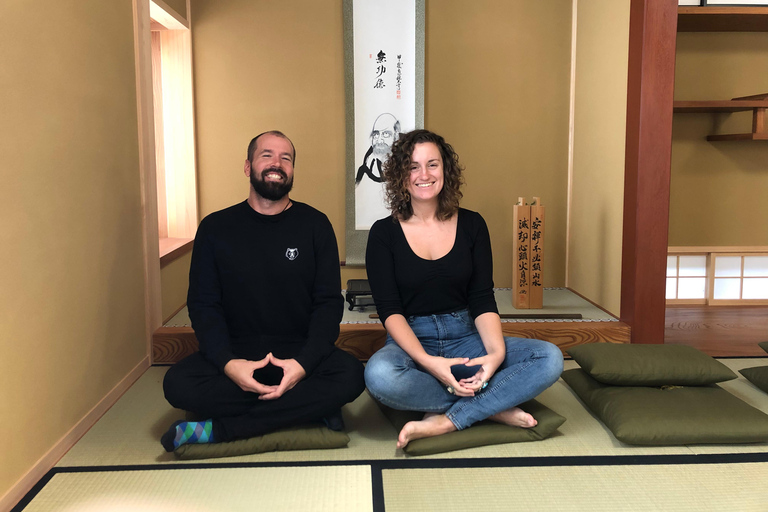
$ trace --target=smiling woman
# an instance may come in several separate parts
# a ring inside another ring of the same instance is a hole
[[[420,143],[415,145],[411,159],[409,190],[412,202],[429,201],[436,198],[442,190],[443,184],[443,164],[439,149],[434,143],[430,142]]]
[[[426,130],[416,130],[402,135],[392,148],[392,155],[386,162],[384,175],[391,216],[377,221],[370,230],[366,255],[367,271],[377,311],[388,333],[386,345],[371,357],[365,371],[366,384],[372,396],[390,408],[426,412],[423,420],[406,423],[399,434],[397,446],[401,449],[413,440],[463,429],[486,418],[510,426],[529,428],[538,425],[535,417],[516,406],[533,398],[557,380],[562,370],[562,354],[558,348],[546,341],[504,337],[493,292],[492,262],[490,236],[484,220],[478,213],[460,208],[462,173],[457,154],[442,137]]]
[[[437,192],[437,215],[442,221],[456,214],[462,194],[460,188],[464,182],[458,156],[450,145],[442,137],[427,130],[415,130],[400,138],[393,146],[393,152],[385,165],[386,197],[391,210],[404,220],[408,220],[413,214],[411,183],[414,178],[414,168],[425,167],[431,162],[432,172],[436,172],[435,166],[439,165],[441,178],[440,188]]]

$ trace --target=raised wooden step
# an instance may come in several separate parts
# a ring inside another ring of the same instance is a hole
[[[502,331],[505,336],[540,339],[552,342],[564,351],[575,345],[597,342],[628,343],[630,339],[630,328],[626,323],[612,321],[594,322],[502,322]],[[198,342],[191,327],[162,327],[156,331],[153,337],[153,364],[174,363],[198,350]],[[386,338],[386,331],[380,323],[367,323],[365,324],[341,324],[339,337],[336,344],[362,361],[367,361],[373,353],[384,345]]]

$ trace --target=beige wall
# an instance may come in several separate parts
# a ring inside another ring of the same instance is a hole
[[[544,286],[564,286],[565,253],[571,4],[570,0],[548,0],[544,2],[485,0],[436,0],[427,2],[426,33],[425,126],[445,136],[459,154],[466,171],[463,206],[481,212],[488,223],[494,251],[494,276],[496,286],[512,286],[514,227],[511,222],[514,204],[519,196],[539,196],[546,207],[547,225],[545,244]]]
[[[539,195],[548,207],[546,286],[564,285],[565,206],[568,118],[568,74],[570,43],[570,0],[541,2],[488,0],[471,2],[442,0],[427,2],[426,39],[426,126],[445,135],[458,151],[468,172],[464,206],[479,210],[487,219],[493,240],[497,286],[511,286],[512,197]],[[292,138],[298,150],[294,198],[324,210],[334,225],[344,259],[345,177],[344,75],[342,0],[304,1],[194,0],[192,5],[201,217],[246,198],[249,183],[241,172],[249,138],[265,130],[279,128]],[[344,269],[343,278],[362,277],[362,270]]]
[[[326,213],[333,223],[339,237],[343,237],[344,215],[344,97],[341,1],[296,0],[291,2],[238,0],[194,0],[191,9],[194,14],[193,37],[196,101],[200,217],[245,199],[248,192],[249,183],[243,172],[247,144],[252,137],[265,130],[280,129],[292,139],[297,149],[295,188],[292,197],[309,203]]]
[[[669,246],[768,246],[768,141],[707,142],[705,138],[710,133],[746,133],[751,131],[752,113],[711,114],[674,114],[673,132]],[[679,33],[677,42],[675,100],[720,100],[768,92],[768,33]]]
[[[0,156],[2,179],[0,190],[0,281],[3,290],[0,296],[0,401],[5,419],[0,444],[0,497],[147,355],[147,341],[144,336],[144,301],[132,10],[131,0],[82,0],[76,4],[46,0],[42,2],[3,2],[0,6],[0,19],[9,20],[0,32],[0,87],[4,113],[0,117]]]
[[[172,261],[161,269],[162,312],[163,323],[168,320],[186,304],[186,299],[189,282],[189,271],[191,259],[191,251]]]
[[[618,316],[620,309],[623,203],[629,20],[629,0],[578,0],[577,27],[574,132],[569,267],[569,287]]]
[[[188,19],[187,14],[187,0],[160,0],[163,1],[172,9],[184,19]]]

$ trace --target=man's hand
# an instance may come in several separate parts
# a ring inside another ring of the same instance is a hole
[[[273,386],[265,385],[257,381],[253,376],[254,371],[265,367],[270,361],[271,354],[268,355],[260,361],[253,361],[242,359],[233,359],[226,363],[224,370],[225,374],[243,390],[247,392],[252,392],[262,395],[274,392],[278,386]]]
[[[291,389],[302,379],[306,376],[306,372],[302,366],[294,359],[289,359],[283,360],[277,358],[270,353],[267,357],[269,363],[281,368],[283,371],[283,377],[279,385],[269,392],[260,396],[259,400],[271,400],[279,398],[286,392]]]

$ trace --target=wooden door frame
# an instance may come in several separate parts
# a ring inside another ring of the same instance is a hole
[[[155,150],[153,91],[152,78],[149,0],[133,0],[134,18],[134,31],[136,70],[136,82],[138,117],[139,149],[140,160],[139,167],[142,207],[143,249],[145,296],[145,330],[147,354],[151,359],[152,351],[152,338],[154,331],[162,325],[162,299],[159,254],[159,239]]]
[[[665,318],[665,279],[668,239],[673,100],[678,4],[676,0],[630,0],[630,19],[627,105],[621,295],[620,319],[631,326],[631,343],[663,343]]]

